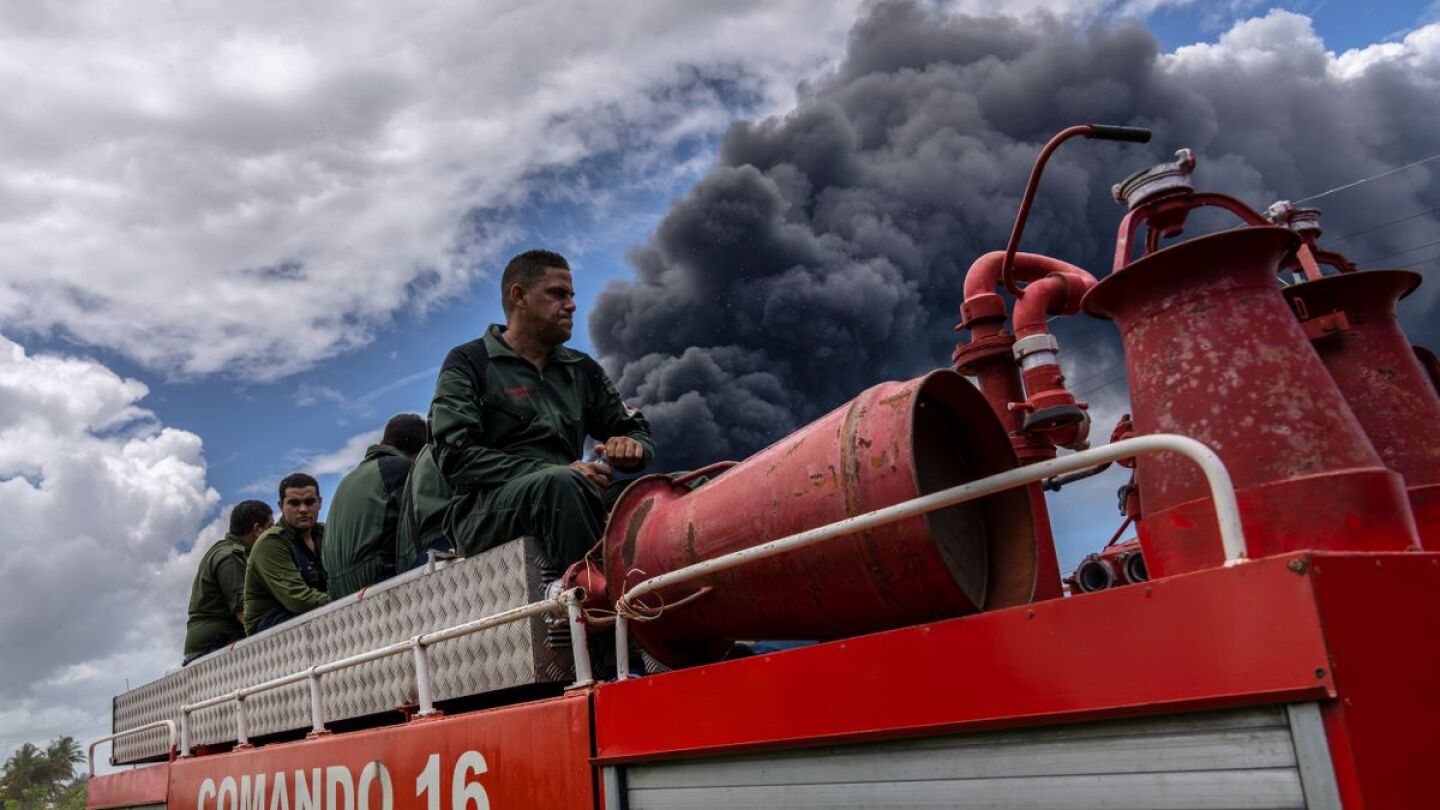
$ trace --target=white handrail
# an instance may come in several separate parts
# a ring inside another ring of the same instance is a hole
[[[639,582],[617,600],[616,643],[618,678],[630,678],[628,650],[628,621],[625,616],[637,598],[668,587],[829,540],[850,535],[1063,474],[1130,457],[1159,452],[1173,452],[1190,459],[1200,467],[1211,490],[1227,567],[1244,561],[1247,551],[1232,479],[1218,455],[1194,438],[1170,434],[1153,434],[1121,440],[1103,446],[1028,465],[784,537],[677,569]]]
[[[433,700],[428,651],[434,644],[544,614],[565,613],[569,625],[576,672],[575,686],[593,683],[585,629],[579,618],[581,604],[585,597],[583,588],[571,588],[553,597],[353,655],[190,704],[182,706],[179,730],[181,756],[190,756],[190,715],[197,711],[231,702],[236,704],[237,746],[249,745],[248,717],[245,702],[248,697],[304,681],[309,682],[313,734],[325,734],[323,697],[321,676],[411,650],[415,661],[418,716],[435,715]]]
[[[177,738],[177,729],[174,720],[165,719],[156,721],[102,737],[89,744],[87,757],[89,777],[95,777],[94,760],[95,748],[102,743],[160,728],[166,728],[169,733],[168,750],[173,752],[176,746]]]

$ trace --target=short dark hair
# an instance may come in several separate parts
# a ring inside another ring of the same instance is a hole
[[[409,456],[417,455],[426,443],[428,431],[426,421],[422,416],[412,413],[401,413],[392,417],[386,424],[381,442],[392,447]]]
[[[230,515],[230,533],[237,536],[244,535],[257,525],[262,524],[273,516],[273,511],[270,505],[258,500],[245,500],[234,506]]]
[[[515,284],[519,284],[527,289],[545,275],[546,271],[551,268],[570,270],[570,265],[564,256],[556,252],[540,249],[532,249],[517,255],[508,262],[503,272],[501,281],[502,307],[507,314],[512,310],[508,292]]]
[[[306,487],[314,487],[318,495],[319,492],[318,481],[312,476],[306,473],[300,472],[294,472],[284,477],[280,482],[278,491],[280,500],[283,501],[285,497],[285,492],[287,489],[296,488],[302,489]]]

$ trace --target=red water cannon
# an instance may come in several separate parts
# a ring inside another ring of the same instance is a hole
[[[1181,149],[1174,160],[1137,172],[1113,188],[1114,197],[1129,208],[1118,230],[1113,272],[1087,295],[1081,308],[1092,315],[1114,320],[1122,333],[1135,434],[1176,433],[1193,437],[1218,453],[1232,474],[1251,556],[1265,556],[1306,548],[1348,550],[1403,550],[1419,546],[1402,478],[1384,465],[1281,293],[1277,273],[1296,258],[1304,238],[1289,228],[1277,227],[1242,202],[1226,195],[1195,192],[1189,178],[1196,163],[1193,152]],[[1162,454],[1137,458],[1136,479],[1143,518],[1138,531],[1151,576],[1161,577],[1218,565],[1222,562],[1212,505],[1202,475],[1185,461]],[[1161,240],[1180,236],[1190,211],[1213,206],[1234,213],[1244,227],[1202,236],[1161,248]],[[1140,257],[1132,258],[1141,225],[1147,228]]]
[[[1431,547],[1440,544],[1440,439],[1440,397],[1424,364],[1425,351],[1413,347],[1398,324],[1397,304],[1421,284],[1421,275],[1407,269],[1376,269],[1361,271],[1342,254],[1321,249],[1316,242],[1322,234],[1319,209],[1301,208],[1282,200],[1267,209],[1267,219],[1296,233],[1302,241],[1290,269],[1305,280],[1285,287],[1284,294],[1305,333],[1385,465],[1403,476],[1421,540]],[[1326,276],[1320,266],[1333,267],[1337,272]]]

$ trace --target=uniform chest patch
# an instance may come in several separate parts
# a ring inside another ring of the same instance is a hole
[[[531,396],[531,389],[526,386],[517,386],[504,389],[504,393],[513,400],[518,401],[527,401]]]

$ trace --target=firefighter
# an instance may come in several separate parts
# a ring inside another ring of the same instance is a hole
[[[318,521],[321,500],[317,481],[308,474],[297,472],[286,476],[279,484],[281,520],[258,537],[251,550],[246,567],[244,613],[246,635],[253,635],[302,613],[327,604],[330,600],[326,590],[326,574],[321,555],[325,526]]]
[[[500,280],[506,325],[491,325],[482,338],[452,349],[441,368],[430,412],[436,462],[453,493],[444,526],[463,554],[473,554],[522,535],[536,536],[551,562],[563,566],[580,559],[602,534],[604,515],[601,497],[611,482],[611,466],[624,472],[642,469],[654,455],[649,425],[639,412],[628,409],[599,364],[588,355],[562,345],[571,337],[575,307],[572,274],[563,255],[534,249],[511,259]],[[586,435],[598,441],[605,460],[584,461]]]
[[[424,417],[407,413],[394,416],[387,423],[379,443],[370,446],[361,462],[340,481],[331,499],[326,528],[326,540],[321,554],[328,577],[327,589],[331,600],[336,600],[396,574],[395,541],[401,500],[414,459],[425,444],[427,432]]]
[[[228,533],[209,548],[201,558],[192,586],[188,612],[182,664],[186,665],[195,659],[244,638],[244,586],[248,554],[256,539],[273,525],[273,512],[269,505],[257,500],[247,500],[236,505],[230,513]]]

